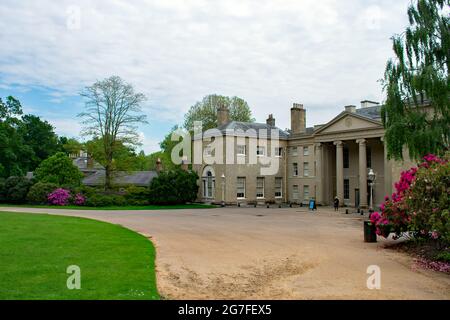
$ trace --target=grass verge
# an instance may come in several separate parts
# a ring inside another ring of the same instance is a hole
[[[159,299],[156,285],[155,266],[155,249],[151,242],[143,236],[117,225],[82,218],[35,214],[9,213],[1,212],[0,220],[0,299],[38,300],[57,300],[68,299],[72,300],[85,299],[102,300]],[[70,265],[79,266],[81,271],[81,290],[70,290],[66,287],[70,274],[65,273]]]

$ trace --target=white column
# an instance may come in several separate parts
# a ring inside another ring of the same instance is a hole
[[[341,141],[337,141],[333,143],[336,147],[336,195],[340,201],[340,205],[344,205],[344,183],[343,156],[343,142]]]
[[[367,208],[368,204],[367,203],[367,158],[366,141],[365,139],[361,139],[356,141],[359,145],[359,179],[360,201],[360,207],[363,208]]]
[[[317,198],[316,200],[318,204],[322,204],[323,205],[324,198],[323,193],[324,187],[324,183],[323,178],[324,176],[322,168],[323,158],[323,147],[321,143],[319,143],[315,145],[316,149],[316,163],[315,170],[316,182]]]

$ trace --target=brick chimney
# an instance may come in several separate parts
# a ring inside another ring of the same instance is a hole
[[[229,115],[229,110],[227,106],[223,105],[221,105],[217,110],[217,114],[218,126],[221,126],[226,124],[230,122]]]
[[[266,122],[268,126],[274,127],[276,126],[276,122],[274,116],[273,118],[273,114],[270,114],[267,119]]]
[[[301,134],[306,132],[306,111],[304,108],[303,104],[300,104],[294,103],[293,107],[291,110],[291,130],[292,134]]]
[[[160,158],[158,158],[156,162],[156,172],[159,173],[162,171],[162,162]]]
[[[366,108],[378,106],[380,105],[380,103],[372,101],[366,100],[362,101],[361,102],[361,108]]]

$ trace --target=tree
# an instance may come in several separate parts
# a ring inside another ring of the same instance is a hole
[[[22,176],[26,173],[30,166],[31,159],[33,156],[33,152],[32,148],[24,143],[23,138],[18,131],[18,129],[21,123],[19,116],[23,114],[20,102],[16,99],[10,96],[7,99],[5,104],[0,97],[0,177],[18,176]]]
[[[229,108],[231,121],[246,122],[254,122],[251,111],[246,101],[238,97],[229,97],[217,95],[214,94],[204,97],[202,101],[197,103],[191,107],[187,114],[185,115],[184,128],[189,131],[193,131],[194,121],[202,121],[204,130],[215,128],[218,126],[217,117],[217,109],[222,106],[225,106]]]
[[[133,147],[126,145],[121,141],[117,140],[113,146],[114,152],[114,157],[110,165],[111,171],[139,171],[139,161],[137,156]],[[106,167],[108,163],[104,150],[104,144],[103,139],[99,138],[95,138],[85,143],[86,150],[89,155],[104,167]]]
[[[102,141],[102,151],[105,161],[105,189],[111,189],[111,175],[113,168],[113,160],[117,150],[117,140],[128,145],[139,145],[139,137],[137,131],[137,124],[143,123],[147,123],[146,116],[142,114],[141,104],[146,100],[145,96],[141,93],[136,93],[132,85],[125,82],[119,77],[114,76],[104,80],[96,82],[91,86],[86,88],[80,95],[86,99],[86,111],[78,115],[83,119],[84,128],[82,134],[103,140]]]
[[[151,183],[149,192],[150,194],[150,202],[154,204],[169,205],[184,204],[188,202],[194,202],[197,197],[197,193],[199,188],[197,184],[198,176],[194,171],[186,171],[179,169],[160,173],[158,177],[154,178]]]
[[[60,137],[58,141],[58,143],[60,147],[60,151],[64,152],[68,155],[75,154],[80,154],[80,151],[84,150],[84,145],[76,139],[74,138]]]
[[[382,110],[382,117],[386,132],[385,136],[387,144],[388,158],[403,159],[403,147],[408,147],[411,158],[417,160],[429,153],[442,154],[448,149],[450,137],[450,83],[448,73],[450,66],[450,18],[447,10],[450,5],[450,0],[416,0],[409,6],[408,13],[410,25],[404,34],[393,36],[393,49],[397,58],[388,61],[384,79],[384,88],[387,94],[386,103]],[[432,112],[427,112],[421,106],[425,100],[430,100]]]
[[[53,126],[46,121],[42,121],[39,117],[32,115],[24,115],[18,126],[18,133],[21,135],[23,143],[30,147],[33,151],[33,157],[32,155],[30,166],[27,170],[34,170],[43,160],[56,153],[59,148],[57,135],[55,134]]]
[[[6,119],[11,118],[22,115],[23,114],[22,107],[20,101],[11,96],[8,96],[5,103],[3,102],[1,98],[0,99],[0,120],[2,119]]]
[[[47,183],[51,183],[56,184],[59,186],[80,186],[83,175],[79,169],[74,165],[72,161],[65,153],[60,152],[43,161],[35,171],[35,177],[38,182]]]

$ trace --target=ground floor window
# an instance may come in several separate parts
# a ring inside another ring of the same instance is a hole
[[[304,194],[304,200],[309,200],[310,198],[310,188],[307,184],[306,186],[305,184],[303,192]]]
[[[299,187],[298,185],[294,185],[293,188],[293,200],[299,200]]]
[[[283,187],[282,189],[283,179],[281,178],[275,178],[275,197],[278,198],[282,198],[283,194]]]
[[[260,198],[264,198],[264,194],[265,180],[264,178],[257,178],[256,193],[256,197],[262,199]]]
[[[215,179],[212,172],[208,170],[207,170],[205,175],[202,180],[203,184],[203,197],[208,199],[212,199],[214,198],[215,186]]]
[[[237,198],[240,199],[244,199],[246,196],[246,178],[244,177],[238,177],[237,180]]]
[[[345,179],[344,182],[344,198],[345,200],[349,200],[350,198],[350,183],[349,179]]]

